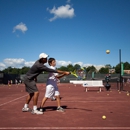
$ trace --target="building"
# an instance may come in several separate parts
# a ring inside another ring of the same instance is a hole
[[[130,74],[130,70],[124,70],[125,75],[126,74]]]
[[[110,74],[115,73],[115,69],[109,69],[109,73],[112,73]]]

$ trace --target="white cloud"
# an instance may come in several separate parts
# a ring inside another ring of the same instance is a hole
[[[103,67],[105,67],[105,65],[92,65],[98,70]]]
[[[25,62],[25,64],[24,65],[28,67],[30,67],[36,62],[33,61],[29,61],[31,62]]]
[[[13,58],[7,58],[3,60],[3,63],[0,63],[0,70],[2,70],[6,68],[10,67],[14,68],[12,67],[17,68],[21,68],[25,66],[30,67],[34,64],[34,61],[32,61],[26,62],[24,59],[20,58],[17,59]]]
[[[4,63],[0,63],[0,70],[2,70],[6,68],[6,65]]]
[[[17,59],[13,58],[7,58],[3,60],[3,63],[0,63],[0,70],[2,70],[10,66],[10,67],[14,68],[12,67],[17,68],[21,68],[25,66],[30,67],[34,64],[35,61],[25,61],[24,59],[20,58]],[[91,65],[93,64],[85,64],[82,62],[77,62],[73,63],[70,61],[58,61],[57,59],[56,63],[56,67],[58,68],[62,66],[66,66],[70,64],[75,65],[75,64],[79,64],[82,68],[83,67],[93,66]],[[103,65],[93,65],[96,69],[98,70],[102,67],[106,67]],[[44,64],[47,65],[48,67],[48,64]]]
[[[22,22],[20,23],[13,28],[13,33],[17,30],[23,31],[21,32],[24,33],[28,30],[27,26],[23,23]]]
[[[86,67],[93,66],[98,70],[103,67],[105,67],[105,65],[99,65],[87,64],[83,64],[82,67]]]
[[[56,64],[57,68],[62,66],[66,66],[70,64],[72,64],[72,62],[70,61],[58,61],[57,59]]]
[[[48,12],[49,10],[50,14],[54,14],[54,17],[50,18],[49,20],[50,22],[56,20],[58,18],[73,18],[75,16],[74,12],[74,8],[73,8],[68,4],[64,6],[61,6],[56,9],[55,5],[53,8],[53,9],[50,10],[48,7],[47,10]]]
[[[89,64],[85,64],[82,62],[75,62],[77,63],[73,63],[73,65],[78,64],[82,67],[86,67],[86,68],[90,66],[93,66],[98,70],[103,67],[105,67],[105,65],[97,65]]]
[[[8,59],[4,59],[4,63],[7,67],[11,66],[12,67],[19,67],[17,68],[24,66],[25,64],[25,60],[20,58],[18,59],[11,58],[13,59],[9,58],[6,58]]]
[[[82,68],[83,66],[83,62],[75,62],[74,65],[77,64],[79,64]]]

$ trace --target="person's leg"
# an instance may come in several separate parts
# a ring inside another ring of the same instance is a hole
[[[38,90],[37,92],[34,92],[33,101],[33,109],[31,113],[34,114],[43,114],[43,112],[37,110],[37,105],[39,94]]]
[[[56,97],[57,103],[57,111],[64,112],[65,110],[61,107],[60,96],[61,95],[57,95]]]
[[[57,85],[55,88],[55,95],[57,103],[57,107],[60,107],[61,106],[60,99],[60,95]]]
[[[38,97],[39,95],[38,89],[36,85],[36,82],[33,80],[29,80],[26,78],[24,82],[25,83],[26,91],[27,92],[29,93],[28,97],[26,98],[26,102],[25,107],[28,107],[28,105],[32,98],[33,96],[33,109],[31,113],[34,114],[43,114],[43,112],[38,111],[37,108]],[[23,112],[23,109],[22,110]]]
[[[30,104],[29,103],[34,95],[34,93],[30,93],[27,97],[26,100],[26,104]]]
[[[40,108],[44,108],[43,107],[48,98],[46,97],[44,97],[40,106]]]
[[[26,101],[26,102],[24,106],[23,111],[29,111],[29,103],[31,100],[34,94],[35,93],[31,93],[27,96]]]
[[[51,96],[51,101],[55,101],[56,99],[54,95],[52,98]]]
[[[34,92],[33,103],[33,110],[37,110],[37,105],[39,94],[38,90],[37,92]]]
[[[57,111],[64,112],[65,111],[61,106],[60,98],[60,94],[58,90],[58,88],[54,88],[56,89],[55,94],[55,95],[57,102]]]
[[[34,91],[33,102],[33,109],[31,113],[34,114],[43,114],[43,112],[42,111],[38,111],[37,109],[37,105],[39,94],[39,92],[37,90],[35,93]]]
[[[43,107],[48,98],[52,98],[54,95],[54,87],[50,84],[51,85],[47,85],[46,88],[45,97],[44,97],[40,106],[40,111],[43,111]]]
[[[57,107],[60,107],[61,106],[60,99],[60,95],[57,95],[56,98],[57,103]]]

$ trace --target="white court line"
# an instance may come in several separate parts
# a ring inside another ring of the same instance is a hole
[[[28,95],[29,94],[27,94],[23,96],[10,101],[2,104],[0,104],[0,106],[2,106],[12,102],[20,99]]]
[[[65,101],[61,100],[61,102],[69,102],[67,103],[71,102],[69,103],[75,103],[79,102],[80,103],[103,103],[101,102],[105,103],[104,102],[108,103],[108,102],[113,103],[117,102],[115,103],[121,103],[121,102],[125,103],[130,101]],[[46,101],[49,102],[53,102],[51,101]],[[42,101],[37,101],[40,102]]]
[[[29,94],[27,94],[23,96],[10,101],[2,104],[0,104],[0,107],[7,104],[20,99],[28,95]],[[44,88],[40,90],[46,89]]]
[[[81,102],[82,103],[91,102],[89,103],[93,102],[91,103],[95,102],[93,103],[100,102],[104,102],[102,103],[107,102],[105,103],[109,102],[112,103],[110,102],[115,102],[113,103],[117,102],[121,103],[119,102],[130,102],[128,101],[61,101],[64,102]]]
[[[82,129],[91,130],[89,129],[94,130],[130,130],[130,127],[0,127],[0,129],[14,129],[12,130],[17,129],[38,129],[36,130],[40,129],[44,130],[42,129],[51,129],[55,130],[53,129],[63,130],[67,130],[71,129],[69,130],[74,129],[74,130],[76,129],[80,129],[84,130]]]

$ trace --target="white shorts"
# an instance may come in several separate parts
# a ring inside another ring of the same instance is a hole
[[[58,90],[58,87],[54,87],[54,86],[50,84],[46,86],[46,90],[45,97],[50,98],[55,97],[53,96],[58,96],[60,94]]]
[[[60,94],[58,90],[56,91],[55,92],[55,96],[59,96]]]

